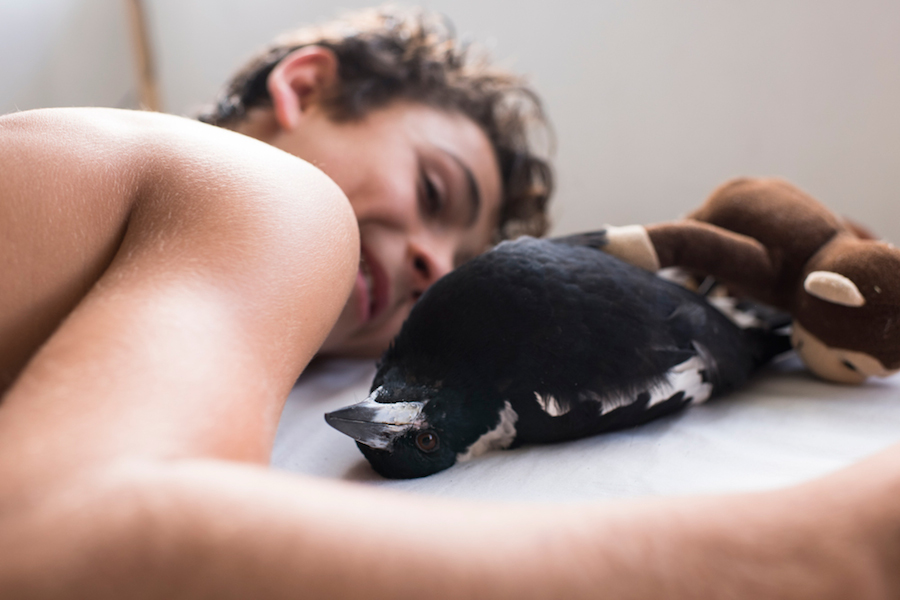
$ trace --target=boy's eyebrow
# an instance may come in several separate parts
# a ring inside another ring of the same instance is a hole
[[[462,170],[466,178],[469,190],[468,196],[470,207],[470,213],[467,222],[467,226],[471,226],[477,221],[481,207],[481,196],[479,187],[472,171],[460,158],[450,151],[445,150],[446,154],[454,160]]]

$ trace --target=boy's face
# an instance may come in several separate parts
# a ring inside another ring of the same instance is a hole
[[[317,107],[308,108],[302,123],[291,131],[282,131],[267,141],[314,164],[332,178],[348,196],[359,223],[362,259],[353,292],[339,319],[320,352],[348,356],[378,356],[399,330],[415,301],[428,286],[457,265],[487,249],[497,225],[502,185],[498,166],[488,138],[469,118],[418,104],[396,103],[371,112],[361,121],[338,123]]]

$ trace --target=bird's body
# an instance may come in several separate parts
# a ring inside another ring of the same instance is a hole
[[[354,437],[376,470],[387,477],[416,477],[436,472],[487,450],[531,443],[560,441],[640,424],[738,387],[760,365],[789,346],[786,338],[769,332],[740,329],[698,295],[598,251],[604,241],[603,232],[554,240],[523,239],[505,243],[468,263],[434,284],[419,301],[390,349],[382,357],[369,400],[326,416],[330,424]]]

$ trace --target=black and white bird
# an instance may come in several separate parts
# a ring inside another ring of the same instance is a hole
[[[565,440],[638,425],[739,387],[754,370],[790,346],[787,336],[764,329],[741,329],[697,294],[597,250],[605,244],[603,232],[549,240],[526,238],[504,243],[455,270],[430,287],[415,306],[396,339],[381,360],[367,400],[325,415],[329,424],[353,438],[376,471],[387,478],[410,478],[432,474],[491,449]]]

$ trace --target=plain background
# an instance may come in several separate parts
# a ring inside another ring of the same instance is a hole
[[[673,219],[700,203],[717,184],[734,175],[777,175],[790,179],[838,211],[862,221],[888,240],[900,243],[900,4],[894,0],[629,0],[433,0],[423,4],[450,15],[462,37],[485,42],[499,62],[528,75],[545,100],[557,134],[556,168],[559,184],[553,210],[556,234],[595,228],[605,225]],[[124,0],[0,0],[0,113],[46,106],[136,106],[137,98],[134,60]],[[212,97],[230,72],[282,30],[370,3],[354,0],[337,3],[321,0],[147,0],[147,10],[165,110],[187,115]]]

